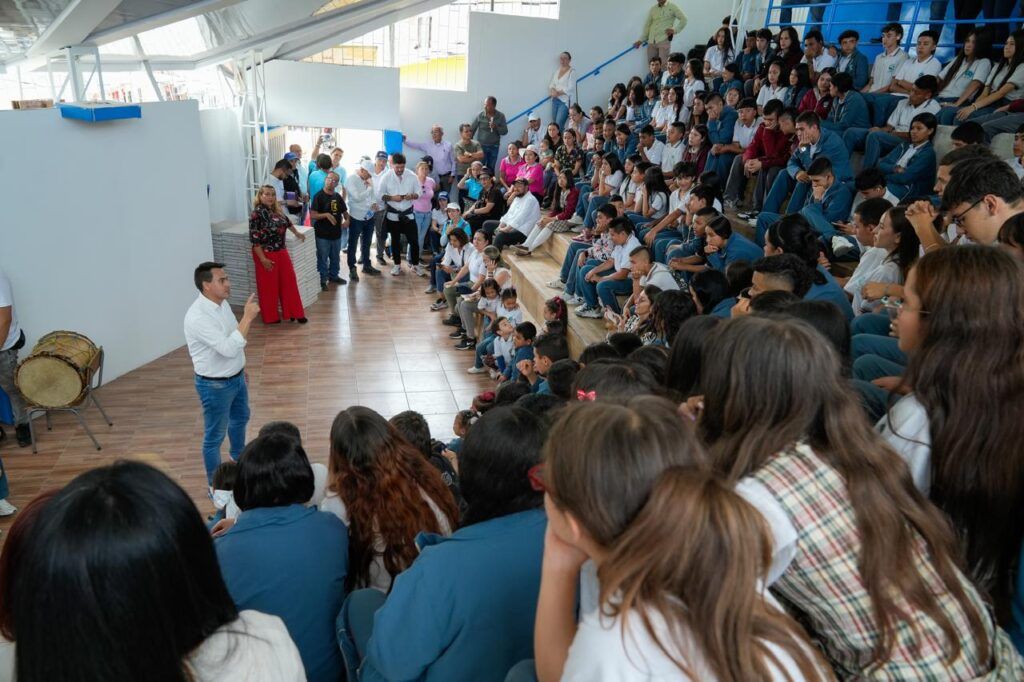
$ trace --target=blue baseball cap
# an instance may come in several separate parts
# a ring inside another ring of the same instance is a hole
[[[285,153],[283,157],[283,160],[290,161],[297,160],[299,157],[295,154],[289,151],[290,152]]]
[[[449,200],[449,193],[446,191],[440,191],[437,196],[438,200]]]

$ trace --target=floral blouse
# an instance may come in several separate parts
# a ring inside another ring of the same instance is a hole
[[[271,213],[269,209],[262,205],[253,210],[250,216],[249,225],[250,241],[253,246],[259,246],[266,252],[278,251],[285,248],[285,235],[291,223],[287,217],[278,213]]]
[[[576,163],[583,160],[583,151],[578,147],[574,147],[570,152],[563,143],[555,150],[554,157],[560,170],[568,170],[573,173],[574,177],[577,175],[576,170]],[[582,170],[582,163],[580,166]]]

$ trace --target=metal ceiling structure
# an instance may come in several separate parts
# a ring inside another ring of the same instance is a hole
[[[217,65],[259,49],[267,61],[278,58],[296,59],[446,4],[451,0],[337,0],[325,4],[325,0],[61,0],[17,0],[13,3],[0,3],[0,72],[16,67],[24,71],[69,71],[69,59],[54,59],[74,52],[80,61],[101,60],[103,71],[136,70],[188,70]],[[183,56],[146,53],[139,48],[146,42],[146,34],[184,21],[196,21],[206,49]],[[97,48],[131,37],[134,42],[130,55],[100,55]]]

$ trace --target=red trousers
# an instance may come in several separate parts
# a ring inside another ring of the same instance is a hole
[[[305,317],[293,265],[286,249],[276,251],[265,251],[264,255],[273,263],[273,268],[268,272],[253,251],[258,299],[263,322],[267,324],[278,322],[282,317],[298,319]],[[279,301],[282,314],[279,316]]]

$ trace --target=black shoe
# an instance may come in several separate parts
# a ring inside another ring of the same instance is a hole
[[[308,321],[309,320],[305,317],[301,317],[303,318],[298,318],[297,321],[300,324],[306,324]]]
[[[327,281],[321,281],[320,284],[321,291],[325,292],[328,291]]]
[[[381,276],[381,271],[376,269],[371,265],[364,265],[363,269],[363,273],[373,276]]]
[[[2,443],[6,440],[7,436],[6,431],[2,428],[4,427],[0,426],[0,443]]]
[[[339,277],[333,277],[329,279],[329,281],[338,285],[346,285],[347,283],[348,282],[344,279]]]
[[[31,445],[32,441],[30,426],[27,424],[21,424],[16,426],[16,439],[19,446],[24,447]]]
[[[359,278],[357,269],[353,267],[349,271],[350,277],[349,279],[354,282],[358,282]]]
[[[464,338],[460,343],[455,345],[455,348],[459,350],[471,350],[475,349],[476,343],[474,339],[468,338]]]
[[[461,318],[457,315],[453,315],[448,318],[442,321],[442,324],[449,326],[461,326]]]
[[[457,339],[461,338],[466,335],[464,329],[457,329],[449,334],[449,338],[453,339]]]
[[[389,264],[386,260],[382,255],[378,255],[377,257],[377,261],[379,265],[383,266],[387,266]]]

